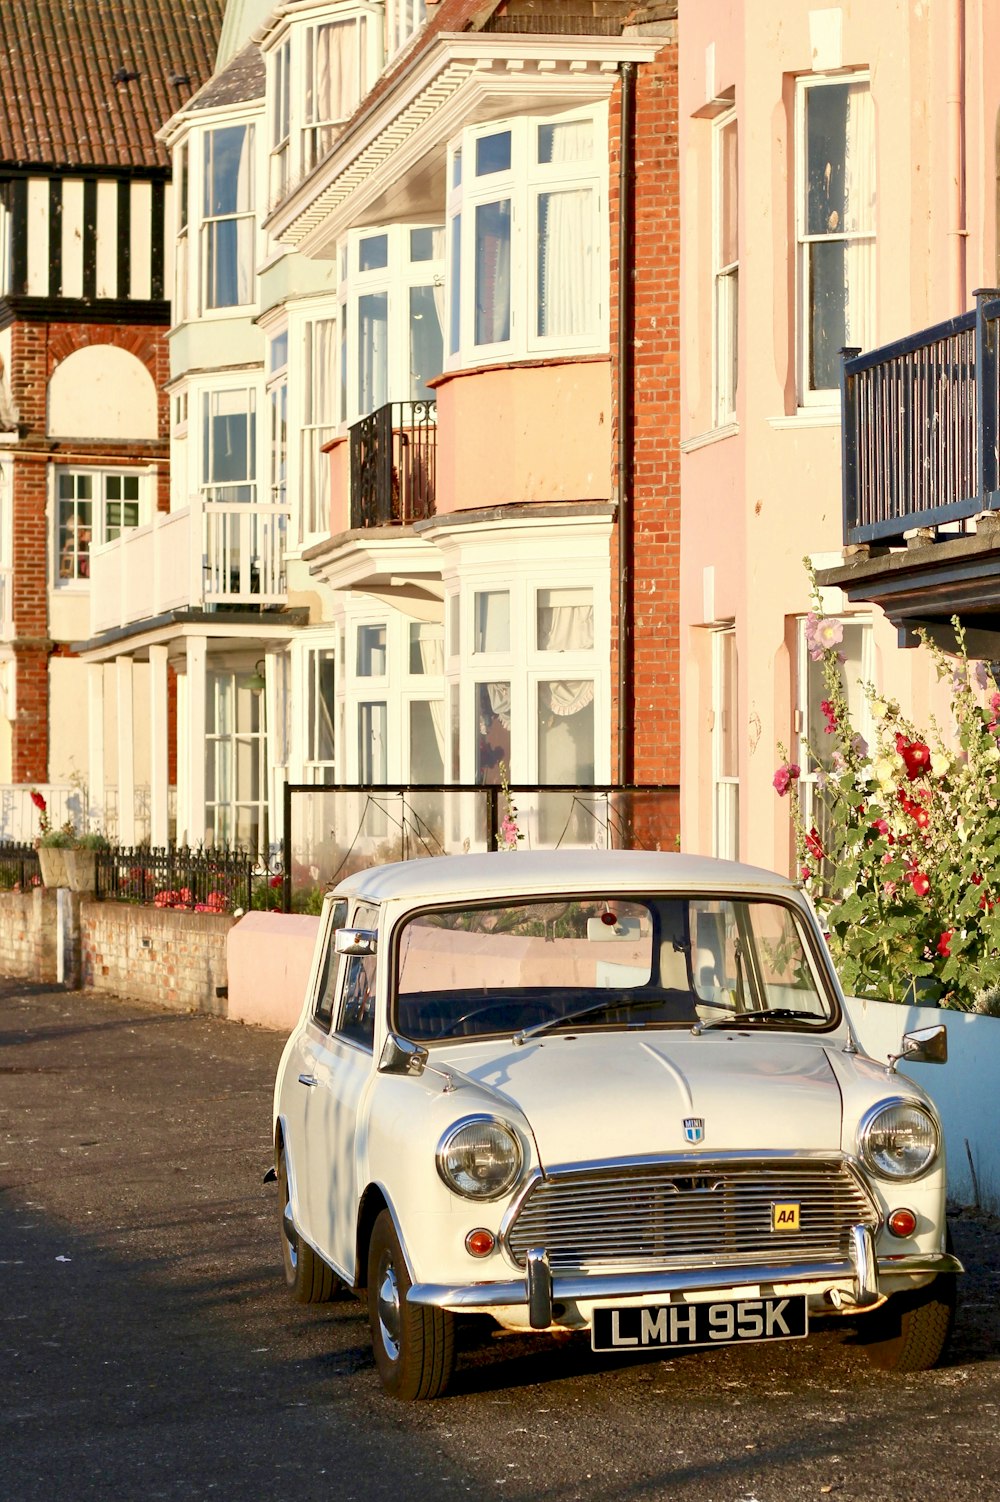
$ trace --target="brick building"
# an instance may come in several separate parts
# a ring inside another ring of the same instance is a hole
[[[172,247],[166,228],[170,199],[168,154],[155,138],[155,129],[212,71],[223,0],[93,0],[70,6],[55,0],[9,0],[0,9],[0,53],[6,62],[0,135],[0,783],[49,784],[85,779],[94,747],[105,740],[103,684],[78,660],[72,645],[88,635],[91,559],[96,550],[168,505],[167,346]],[[138,673],[128,689],[144,701],[146,688]],[[110,759],[109,796],[115,779],[114,754]]]

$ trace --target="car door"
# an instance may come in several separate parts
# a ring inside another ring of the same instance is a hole
[[[308,1089],[306,1104],[306,1130],[311,1169],[309,1179],[309,1219],[315,1233],[311,1240],[336,1270],[349,1277],[353,1271],[360,1164],[363,1153],[363,1135],[358,1128],[374,1071],[377,955],[339,955],[331,1030],[316,1040],[312,1068],[314,1082]],[[378,908],[360,903],[351,917],[351,928],[378,930]]]

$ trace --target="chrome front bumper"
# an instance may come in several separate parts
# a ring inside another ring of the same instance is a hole
[[[851,1255],[847,1261],[806,1262],[777,1267],[773,1265],[746,1265],[646,1273],[552,1274],[544,1248],[530,1249],[524,1279],[456,1285],[413,1283],[407,1296],[411,1303],[467,1311],[506,1307],[528,1307],[530,1327],[543,1330],[553,1323],[553,1304],[626,1298],[664,1299],[672,1295],[738,1287],[795,1283],[854,1284],[854,1305],[865,1308],[880,1300],[880,1277],[932,1275],[964,1272],[960,1260],[948,1253],[923,1253],[878,1257],[871,1228],[856,1225],[851,1231]]]

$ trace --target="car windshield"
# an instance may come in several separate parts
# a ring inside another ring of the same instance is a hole
[[[535,1031],[709,1025],[755,1016],[759,1029],[830,1025],[835,1004],[793,909],[777,901],[714,896],[581,896],[447,907],[416,913],[404,922],[398,935],[394,1024],[400,1035],[423,1042]]]

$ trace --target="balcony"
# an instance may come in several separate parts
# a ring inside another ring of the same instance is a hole
[[[437,441],[436,404],[433,400],[386,404],[349,428],[350,493],[350,528],[357,529],[408,524],[435,514]]]
[[[845,352],[842,377],[843,423],[843,540],[848,553],[843,566],[821,572],[820,583],[842,587],[850,600],[877,603],[900,629],[902,645],[914,644],[920,627],[947,649],[955,645],[951,619],[959,615],[970,634],[969,651],[1000,657],[1000,465],[998,461],[998,428],[1000,417],[1000,291],[978,292],[975,310],[869,353]]]
[[[124,531],[118,539],[92,550],[90,569],[91,636],[122,628],[175,611],[258,610],[283,606],[286,602],[284,557],[289,508],[242,501],[220,501],[197,495],[186,508],[156,515],[150,524]]]

